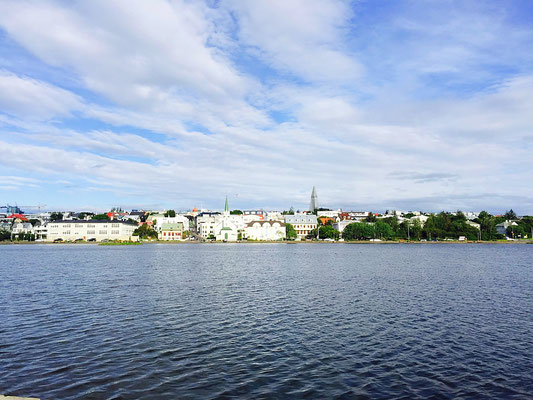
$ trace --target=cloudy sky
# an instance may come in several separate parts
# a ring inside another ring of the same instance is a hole
[[[370,0],[340,1],[330,0],[140,1],[124,0],[50,1],[0,0],[0,202],[23,205],[47,204],[49,209],[107,209],[113,206],[188,209],[196,207],[222,208],[227,193],[232,208],[307,208],[312,187],[316,186],[321,206],[349,209],[489,210],[496,213],[512,208],[520,213],[533,213],[533,3],[528,0],[491,1],[475,0]]]

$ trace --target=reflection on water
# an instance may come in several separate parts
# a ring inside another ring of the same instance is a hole
[[[0,393],[49,399],[304,398],[533,398],[533,245],[455,245],[245,244],[167,245],[104,247],[85,245],[0,246]]]

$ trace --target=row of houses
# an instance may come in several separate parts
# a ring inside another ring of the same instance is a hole
[[[147,225],[156,233],[159,240],[176,241],[190,239],[227,241],[248,240],[269,241],[284,240],[288,223],[296,230],[297,240],[303,240],[317,227],[319,218],[322,223],[331,221],[334,229],[342,233],[349,223],[365,221],[369,216],[377,218],[397,217],[399,222],[406,221],[413,223],[417,222],[423,227],[429,216],[420,212],[387,210],[385,214],[373,214],[369,212],[318,209],[317,215],[308,212],[284,213],[277,211],[247,210],[237,214],[230,212],[227,197],[223,212],[199,211],[195,208],[189,212],[180,214],[164,212],[131,211],[115,210],[106,214],[108,219],[94,220],[89,213],[64,213],[61,221],[49,221],[50,213],[29,216],[21,214],[16,214],[0,216],[0,230],[10,231],[13,237],[29,233],[39,240],[53,241],[60,240],[77,241],[130,240],[139,239],[133,233],[140,225]],[[465,213],[468,224],[479,230],[480,225],[470,220],[477,217],[478,213]],[[512,226],[513,222],[507,221],[496,227],[499,232],[504,234],[508,226]],[[28,221],[32,217],[39,222],[33,224]]]

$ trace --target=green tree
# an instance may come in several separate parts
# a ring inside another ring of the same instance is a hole
[[[375,238],[389,240],[394,238],[394,232],[391,226],[386,222],[380,219],[376,221],[373,225],[374,229]]]
[[[377,219],[373,212],[370,212],[366,218],[365,217],[365,222],[375,222]]]
[[[292,224],[287,223],[286,225],[285,223],[286,231],[286,239],[289,240],[293,240],[297,238],[297,233]]]
[[[3,230],[0,230],[0,241],[4,241],[11,240],[11,233],[9,231],[5,230],[1,229]]]
[[[422,232],[422,228],[419,220],[417,219],[416,219],[411,223],[410,228],[410,236],[415,239],[420,240]]]
[[[244,213],[240,210],[237,209],[235,210],[230,211],[230,215],[241,215]]]
[[[346,240],[367,240],[374,237],[375,233],[375,228],[374,230],[373,224],[361,222],[355,222],[347,225],[343,232],[343,238]]]
[[[152,229],[148,224],[142,224],[142,225],[135,229],[134,233],[133,231],[133,236],[139,236],[140,239],[153,238],[157,238],[157,232]]]
[[[164,214],[165,217],[175,217],[176,215],[176,214],[175,210],[167,210]]]
[[[504,216],[506,220],[513,220],[517,219],[517,216],[515,212],[511,209],[508,212],[507,210]]]
[[[92,219],[97,220],[108,220],[110,219],[106,212],[105,214],[97,214],[92,217]]]
[[[340,232],[334,229],[333,226],[329,225],[323,225],[318,228],[319,230],[319,239],[333,239],[337,240],[340,236]],[[310,232],[309,237],[313,238],[317,238],[317,230],[315,229]]]
[[[63,218],[63,214],[59,212],[52,212],[50,215],[50,219],[51,221],[55,221],[62,220]]]

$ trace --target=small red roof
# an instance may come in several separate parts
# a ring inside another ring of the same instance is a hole
[[[23,221],[28,221],[28,220],[24,215],[20,214],[12,214],[12,215],[7,218],[10,218],[19,219]]]

